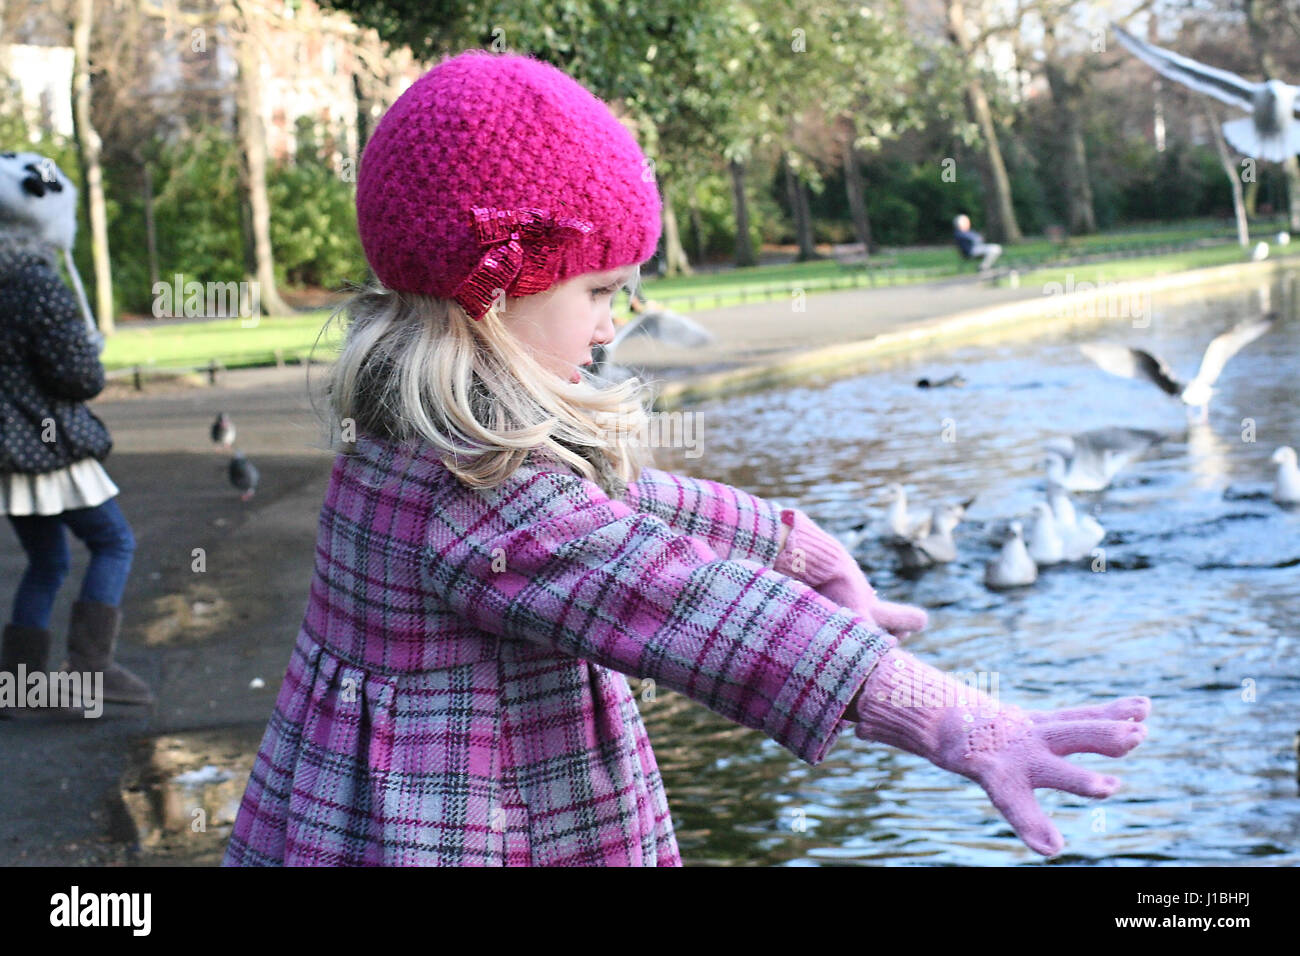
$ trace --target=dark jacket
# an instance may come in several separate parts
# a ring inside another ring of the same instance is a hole
[[[107,428],[83,403],[104,389],[105,373],[76,300],[52,264],[36,247],[5,245],[0,248],[0,473],[40,474],[54,471],[88,457],[104,460],[113,445]]]
[[[954,230],[954,238],[956,243],[962,256],[966,258],[971,258],[974,247],[984,242],[983,238],[981,234],[972,230]]]

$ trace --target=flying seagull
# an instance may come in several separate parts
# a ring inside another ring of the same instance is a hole
[[[1201,410],[1201,420],[1208,420],[1208,405],[1214,390],[1213,386],[1229,360],[1242,348],[1269,330],[1278,317],[1277,312],[1270,312],[1259,319],[1241,323],[1214,338],[1204,352],[1198,372],[1190,382],[1185,383],[1177,379],[1163,361],[1145,350],[1103,343],[1081,344],[1079,349],[1104,370],[1118,376],[1148,380],[1170,395],[1178,398],[1187,405]]]
[[[1206,65],[1145,42],[1116,25],[1112,25],[1118,39],[1127,49],[1162,75],[1198,92],[1211,96],[1224,103],[1253,114],[1249,117],[1226,122],[1222,127],[1225,138],[1242,154],[1270,162],[1282,162],[1289,156],[1300,152],[1300,125],[1296,124],[1297,87],[1272,79],[1261,83],[1251,82],[1233,73]]]
[[[1049,481],[1072,491],[1098,491],[1107,488],[1117,473],[1156,444],[1163,441],[1165,436],[1153,431],[1119,427],[1110,427],[1090,430],[1066,437],[1054,438],[1045,443],[1048,453],[1046,464]]]
[[[707,329],[687,317],[667,309],[655,302],[644,302],[635,316],[618,329],[612,342],[606,346],[598,346],[593,349],[593,361],[590,366],[593,374],[610,382],[617,382],[633,376],[629,370],[614,363],[614,356],[620,345],[630,337],[642,335],[679,347],[694,347],[710,343],[714,337]]]

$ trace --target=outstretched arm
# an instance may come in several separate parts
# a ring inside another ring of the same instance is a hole
[[[678,533],[656,516],[637,512],[577,476],[522,469],[512,481],[441,506],[425,564],[426,586],[473,626],[497,636],[543,645],[677,690],[730,720],[763,732],[811,765],[823,760],[864,681],[894,640],[865,620],[785,575],[747,559],[727,559],[711,549],[703,539]]]

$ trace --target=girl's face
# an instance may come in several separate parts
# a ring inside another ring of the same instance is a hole
[[[572,383],[580,382],[579,366],[591,364],[593,346],[608,344],[614,337],[611,309],[616,292],[636,274],[635,266],[603,272],[584,274],[556,285],[544,292],[520,298],[507,298],[502,318],[506,325],[519,340],[531,348],[541,364]]]

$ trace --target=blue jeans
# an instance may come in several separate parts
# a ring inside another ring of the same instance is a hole
[[[40,629],[48,629],[56,596],[70,569],[71,556],[64,530],[65,524],[88,548],[92,556],[80,589],[80,599],[119,607],[131,567],[135,545],[134,537],[114,497],[93,508],[72,509],[56,515],[8,516],[28,559],[28,566],[20,582],[14,602],[11,624]]]

